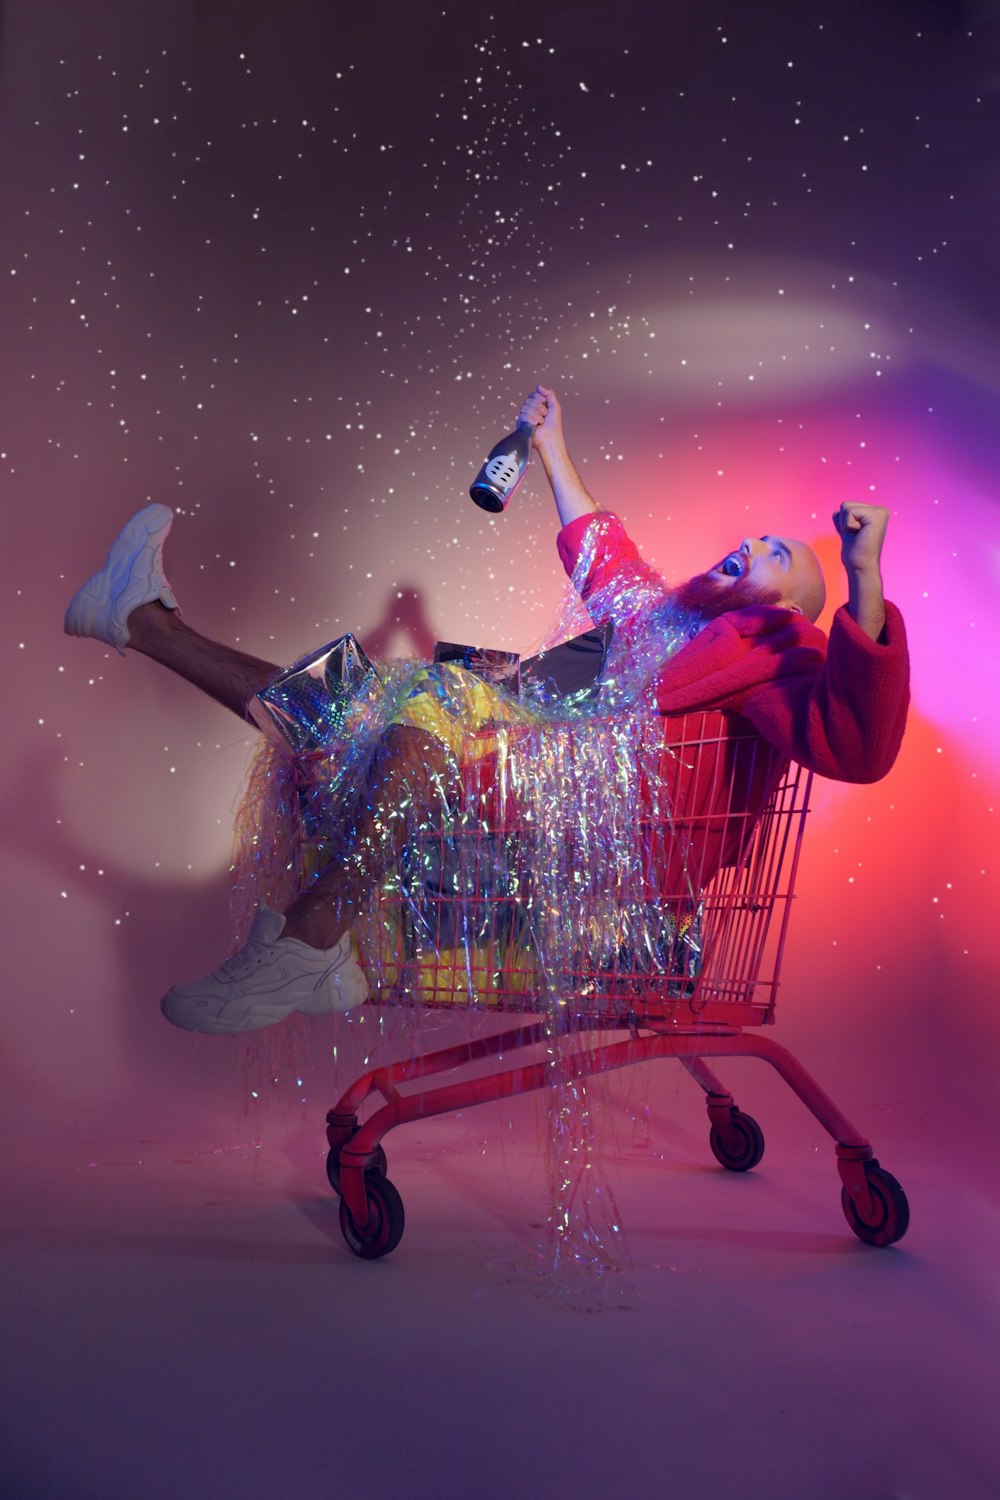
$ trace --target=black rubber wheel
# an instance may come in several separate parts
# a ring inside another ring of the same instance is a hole
[[[901,1239],[906,1232],[909,1222],[909,1206],[905,1193],[897,1180],[874,1161],[865,1161],[864,1170],[872,1200],[873,1210],[870,1218],[863,1216],[845,1186],[842,1190],[841,1201],[846,1220],[856,1236],[866,1243],[880,1247],[891,1245]]]
[[[326,1159],[326,1173],[331,1187],[337,1195],[341,1196],[339,1161],[343,1146],[336,1148],[331,1148]],[[376,1160],[373,1166],[365,1170],[366,1174],[372,1171],[384,1177],[387,1173],[387,1156],[380,1143],[376,1149]]]
[[[358,1229],[346,1201],[342,1198],[340,1204],[340,1227],[348,1248],[362,1259],[377,1259],[389,1254],[397,1247],[402,1237],[405,1224],[403,1204],[398,1191],[388,1179],[375,1173],[366,1174],[365,1184],[370,1216],[369,1222],[362,1231]]]
[[[745,1172],[755,1167],[762,1159],[764,1152],[764,1137],[761,1128],[751,1116],[733,1107],[729,1122],[724,1131],[713,1124],[710,1131],[709,1144],[715,1158],[726,1170],[734,1172]]]

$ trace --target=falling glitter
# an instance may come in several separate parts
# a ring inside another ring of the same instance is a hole
[[[601,499],[649,516],[654,546],[687,545],[713,523],[717,489],[754,514],[773,497],[814,519],[837,489],[879,487],[904,509],[893,535],[894,583],[910,616],[921,713],[960,739],[918,792],[875,793],[840,848],[886,904],[878,957],[888,968],[894,928],[910,931],[913,910],[947,911],[953,953],[984,963],[993,908],[996,710],[970,663],[994,616],[992,469],[994,438],[969,392],[988,402],[993,273],[983,258],[996,130],[995,27],[980,5],[975,25],[959,24],[957,7],[844,7],[821,21],[800,5],[746,27],[660,7],[622,5],[610,36],[547,13],[544,36],[457,12],[421,17],[418,38],[402,5],[396,53],[371,12],[348,18],[307,0],[299,29],[268,25],[265,6],[216,8],[188,32],[136,7],[127,28],[72,6],[49,39],[44,7],[21,5],[10,28],[5,117],[9,172],[5,268],[6,428],[2,451],[11,555],[30,573],[8,595],[16,734],[38,767],[26,808],[58,807],[43,833],[22,814],[25,857],[52,860],[50,916],[64,935],[89,894],[121,955],[133,954],[128,993],[151,981],[127,941],[138,915],[159,910],[172,847],[202,840],[192,882],[189,847],[176,860],[177,893],[193,907],[226,855],[219,827],[243,756],[230,727],[209,730],[165,707],[179,774],[161,776],[151,697],[124,711],[148,821],[124,816],[119,761],[95,730],[141,678],[80,654],[52,692],[54,629],[77,555],[141,498],[165,499],[185,516],[195,576],[189,614],[212,633],[269,639],[285,661],[302,639],[407,628],[399,596],[408,577],[428,613],[503,637],[533,631],[546,608],[546,580],[524,564],[544,547],[529,502],[505,535],[463,523],[464,476],[525,386],[540,376],[579,393],[601,469]],[[961,793],[968,825],[949,812],[957,895],[945,902],[937,854],[925,878],[916,849],[904,877],[890,853]],[[107,855],[117,827],[131,892],[95,899],[93,870],[79,871],[73,835]],[[231,773],[199,799],[201,736]],[[942,656],[941,600],[952,600],[966,651]],[[821,942],[846,956],[841,910],[829,907]],[[254,1078],[262,1102],[293,1072],[280,1061]],[[54,548],[38,546],[38,497],[52,509]],[[159,883],[135,890],[140,848]],[[382,1014],[363,1017],[377,1057]],[[860,989],[845,966],[828,983]]]

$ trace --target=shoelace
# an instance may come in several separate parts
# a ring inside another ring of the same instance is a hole
[[[272,956],[275,945],[259,940],[251,940],[246,947],[227,960],[215,971],[213,976],[222,980],[237,980]],[[332,967],[341,954],[341,944],[337,943],[332,949],[314,951],[323,953],[327,961],[326,967]]]
[[[269,946],[258,941],[249,943],[245,948],[222,963],[215,972],[215,977],[222,979],[236,979],[258,966],[269,956]]]

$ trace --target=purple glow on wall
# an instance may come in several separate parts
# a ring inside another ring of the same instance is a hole
[[[212,966],[227,928],[231,814],[250,744],[236,720],[148,662],[61,635],[63,608],[122,521],[148,499],[175,507],[167,566],[187,619],[206,633],[283,663],[349,629],[378,653],[427,652],[435,637],[525,651],[540,637],[561,593],[551,501],[535,464],[504,515],[491,519],[468,500],[470,479],[537,379],[557,388],[583,478],[671,578],[703,568],[748,533],[797,534],[818,546],[836,604],[843,598],[830,513],[846,498],[890,505],[886,585],[907,619],[913,653],[913,715],[898,767],[874,788],[817,787],[780,1001],[780,1038],[840,1089],[847,1110],[902,1141],[927,1140],[977,1194],[994,1154],[979,1117],[995,1090],[998,1026],[996,806],[1000,783],[1000,711],[995,686],[1000,529],[996,482],[999,11],[994,3],[654,5],[628,0],[582,23],[579,5],[427,6],[383,0],[352,12],[314,0],[9,1],[3,8],[0,145],[3,162],[0,473],[3,512],[5,1038],[2,1073],[15,1124],[44,1132],[76,1110],[98,1139],[120,1118],[157,1120],[165,1138],[246,1126],[246,1086],[234,1054],[169,1031],[155,1004],[168,984]],[[400,1034],[371,1016],[337,1035],[342,1070]],[[332,1101],[330,1035],[312,1032],[308,1108]],[[653,1118],[676,1115],[670,1085],[647,1084]],[[291,1107],[286,1095],[252,1130],[281,1132]],[[632,1121],[641,1105],[626,1089],[613,1107]]]

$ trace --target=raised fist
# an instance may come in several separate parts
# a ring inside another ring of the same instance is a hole
[[[833,516],[833,523],[841,541],[841,556],[844,567],[850,572],[878,570],[880,557],[889,519],[889,511],[884,507],[855,502],[844,502]]]

